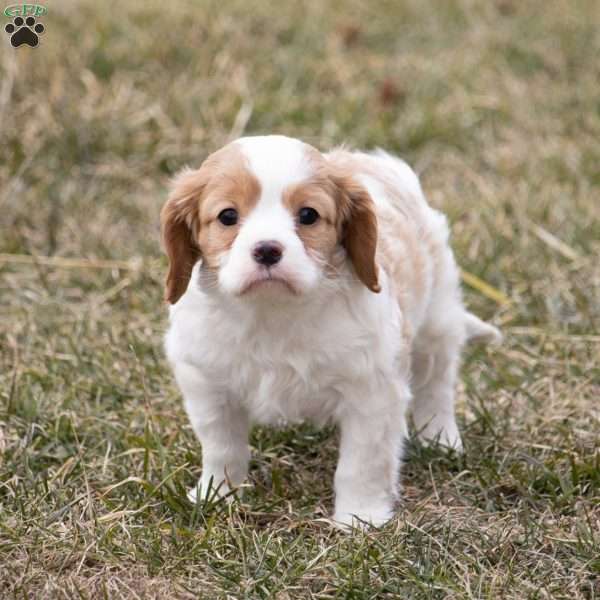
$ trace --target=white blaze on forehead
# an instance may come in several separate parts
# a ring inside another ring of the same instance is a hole
[[[308,178],[312,174],[306,151],[309,147],[299,140],[278,135],[240,138],[236,143],[240,146],[247,161],[249,169],[259,182],[261,191],[258,203],[244,221],[238,235],[235,246],[240,247],[252,245],[258,241],[266,239],[278,240],[286,247],[301,243],[295,234],[295,218],[283,204],[283,194],[288,187]]]
[[[281,201],[282,194],[286,187],[308,178],[312,173],[306,150],[310,147],[299,140],[279,135],[242,137],[236,143],[240,145],[247,160],[249,168],[259,181],[262,188],[261,203],[266,202],[270,204],[277,201]]]

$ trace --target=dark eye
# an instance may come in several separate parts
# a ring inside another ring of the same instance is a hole
[[[314,208],[308,207],[304,207],[299,210],[298,217],[299,223],[303,225],[311,225],[315,223],[319,218],[319,214]]]
[[[221,223],[226,226],[232,226],[238,223],[238,212],[234,209],[230,208],[222,210],[219,214],[218,218]]]

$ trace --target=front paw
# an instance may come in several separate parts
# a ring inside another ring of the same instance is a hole
[[[386,523],[393,517],[394,513],[393,505],[385,503],[363,506],[358,506],[354,509],[350,507],[341,507],[336,509],[333,518],[335,525],[344,530],[355,528],[362,529],[369,526],[377,528],[382,526]]]
[[[463,451],[463,443],[457,426],[454,420],[445,422],[434,420],[429,423],[418,432],[418,439],[426,446],[438,445],[445,448],[454,450],[459,453]]]
[[[224,498],[230,504],[236,496],[241,494],[237,489],[230,489],[229,485],[224,480],[219,483],[215,484],[212,476],[208,481],[201,477],[198,481],[197,484],[188,491],[187,496],[188,500],[193,504],[199,502],[215,502]]]

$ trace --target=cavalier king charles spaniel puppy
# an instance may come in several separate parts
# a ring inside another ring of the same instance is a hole
[[[197,170],[185,170],[176,176],[161,216],[163,242],[169,261],[165,298],[171,305],[165,350],[184,400],[186,411],[203,450],[202,475],[189,497],[206,496],[212,489],[223,495],[245,482],[250,456],[248,437],[252,423],[287,425],[307,420],[319,424],[334,422],[340,429],[339,461],[334,475],[335,501],[334,521],[343,525],[384,524],[393,514],[409,410],[419,438],[459,450],[462,445],[454,414],[454,397],[461,349],[468,339],[500,340],[499,331],[467,311],[461,297],[459,270],[449,245],[447,218],[428,205],[416,174],[402,161],[380,150],[368,154],[339,149],[326,153],[296,139],[273,135],[240,138],[209,156]]]

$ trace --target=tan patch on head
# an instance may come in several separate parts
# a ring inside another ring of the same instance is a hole
[[[212,269],[218,268],[219,260],[222,254],[230,249],[239,231],[241,224],[258,202],[261,190],[259,182],[249,170],[244,156],[240,148],[235,145],[228,153],[227,161],[215,169],[205,189],[199,204],[199,225],[197,233],[198,244],[201,250],[205,266]],[[230,226],[224,226],[218,219],[219,212],[230,208],[236,209],[238,216],[238,224]]]
[[[368,288],[375,292],[380,292],[376,261],[377,239],[377,220],[373,203],[368,193],[351,175],[352,171],[333,167],[318,151],[308,145],[307,157],[314,167],[314,175],[306,181],[289,188],[284,195],[284,204],[296,219],[301,207],[312,207],[320,214],[320,219],[312,225],[297,224],[297,232],[309,254],[314,257],[326,261],[332,275],[337,271],[340,245],[344,247],[358,277]]]
[[[201,255],[204,267],[217,270],[220,256],[230,248],[238,233],[240,224],[256,204],[260,195],[260,184],[247,167],[246,160],[239,146],[233,143],[209,156],[199,169],[194,171],[185,171],[175,178],[170,196],[161,213],[163,240],[170,262],[166,285],[166,299],[173,304],[185,292],[193,266]],[[221,211],[229,208],[237,209],[239,217],[238,225],[224,226],[217,218]]]
[[[337,202],[333,193],[333,188],[329,180],[317,177],[290,187],[284,192],[283,203],[298,222],[298,214],[302,208],[314,208],[319,214],[319,219],[312,225],[297,224],[297,233],[304,245],[309,255],[316,259],[331,263],[339,241],[339,218]]]

